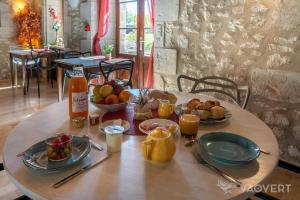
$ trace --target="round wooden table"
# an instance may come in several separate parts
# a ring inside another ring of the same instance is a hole
[[[227,182],[208,167],[198,163],[191,153],[191,147],[184,147],[185,138],[179,138],[176,143],[177,151],[172,161],[166,164],[154,164],[143,160],[140,149],[144,136],[129,136],[125,135],[121,153],[113,153],[110,158],[94,168],[75,178],[59,188],[55,189],[51,186],[62,178],[76,170],[82,166],[76,166],[72,168],[58,173],[42,174],[29,169],[22,163],[21,159],[16,157],[16,154],[23,151],[35,143],[61,131],[68,132],[79,135],[88,134],[92,139],[105,146],[105,136],[99,132],[97,127],[90,127],[86,125],[83,130],[76,130],[70,125],[68,114],[68,101],[54,104],[36,113],[19,124],[8,137],[5,143],[3,156],[5,168],[16,186],[26,195],[34,199],[135,199],[206,199],[246,199],[254,194],[238,188],[233,188],[226,192],[217,183]],[[252,114],[235,105],[221,102],[224,106],[230,110],[233,115],[229,124],[212,126],[200,126],[198,136],[215,131],[226,131],[242,135],[254,141],[263,149],[270,152],[270,155],[262,154],[256,160],[245,166],[223,168],[223,170],[242,182],[245,187],[250,188],[262,183],[272,172],[277,164],[279,156],[279,150],[277,141],[271,130],[260,120]],[[175,93],[178,98],[177,104],[186,102],[192,98],[199,97],[204,100],[207,97],[184,93]],[[105,153],[92,149],[89,160],[98,160]]]

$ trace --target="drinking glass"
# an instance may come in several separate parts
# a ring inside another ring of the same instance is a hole
[[[200,118],[196,115],[190,114],[183,114],[180,116],[179,123],[181,134],[182,136],[189,137],[196,137],[198,131]]]

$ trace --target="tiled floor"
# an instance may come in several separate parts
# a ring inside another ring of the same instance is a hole
[[[52,88],[49,86],[51,85],[44,82],[41,89],[41,99],[38,98],[36,89],[33,82],[28,95],[24,96],[21,88],[15,89],[1,89],[1,85],[2,86],[6,84],[0,82],[0,162],[2,162],[2,150],[4,142],[6,137],[15,126],[20,121],[29,116],[40,109],[45,107],[50,104],[57,102],[56,87]],[[271,195],[280,199],[292,200],[296,200],[300,199],[300,175],[288,171],[281,168],[277,168],[267,183],[276,184],[291,184],[290,192],[286,193],[273,193],[267,192]],[[0,174],[0,199],[13,199],[21,195],[21,194],[9,180],[5,172],[3,170]],[[254,197],[250,199],[259,199]],[[10,85],[7,82],[6,85]]]

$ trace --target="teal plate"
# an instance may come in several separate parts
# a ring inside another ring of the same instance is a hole
[[[47,154],[47,144],[43,141],[37,143],[28,149],[22,157],[23,163],[28,167],[31,169],[38,171],[49,172],[54,172],[66,169],[74,165],[83,159],[88,155],[91,150],[90,141],[89,143],[89,138],[74,136],[73,137],[73,148],[72,155],[69,159],[62,161],[48,161]]]
[[[250,140],[246,138],[239,135],[234,134],[225,132],[214,132],[205,135],[198,139],[199,151],[200,155],[204,158],[208,158],[220,164],[231,165],[239,165],[246,164],[256,159],[260,154],[260,150],[257,144]]]
[[[228,121],[232,116],[231,112],[225,108],[225,114],[224,118],[220,119],[212,119],[212,118],[205,120],[200,120],[200,124],[204,125],[208,125],[224,123]],[[176,106],[174,111],[178,117],[179,116],[182,114],[183,114],[182,107],[184,105],[180,104]]]

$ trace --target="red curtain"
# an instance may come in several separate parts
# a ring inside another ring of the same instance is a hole
[[[98,0],[98,5],[97,3],[98,9],[98,30],[96,34],[93,39],[93,42],[92,51],[94,55],[99,55],[101,52],[100,39],[106,35],[108,28],[109,10],[109,0]]]
[[[149,3],[151,1],[151,5],[148,5],[148,6],[150,10],[151,25],[151,29],[153,34],[153,40],[152,47],[151,51],[149,64],[148,69],[146,80],[146,82],[145,86],[149,88],[152,88],[153,86],[153,68],[153,61],[154,43],[154,25],[155,7],[155,0],[150,0],[146,1]]]

